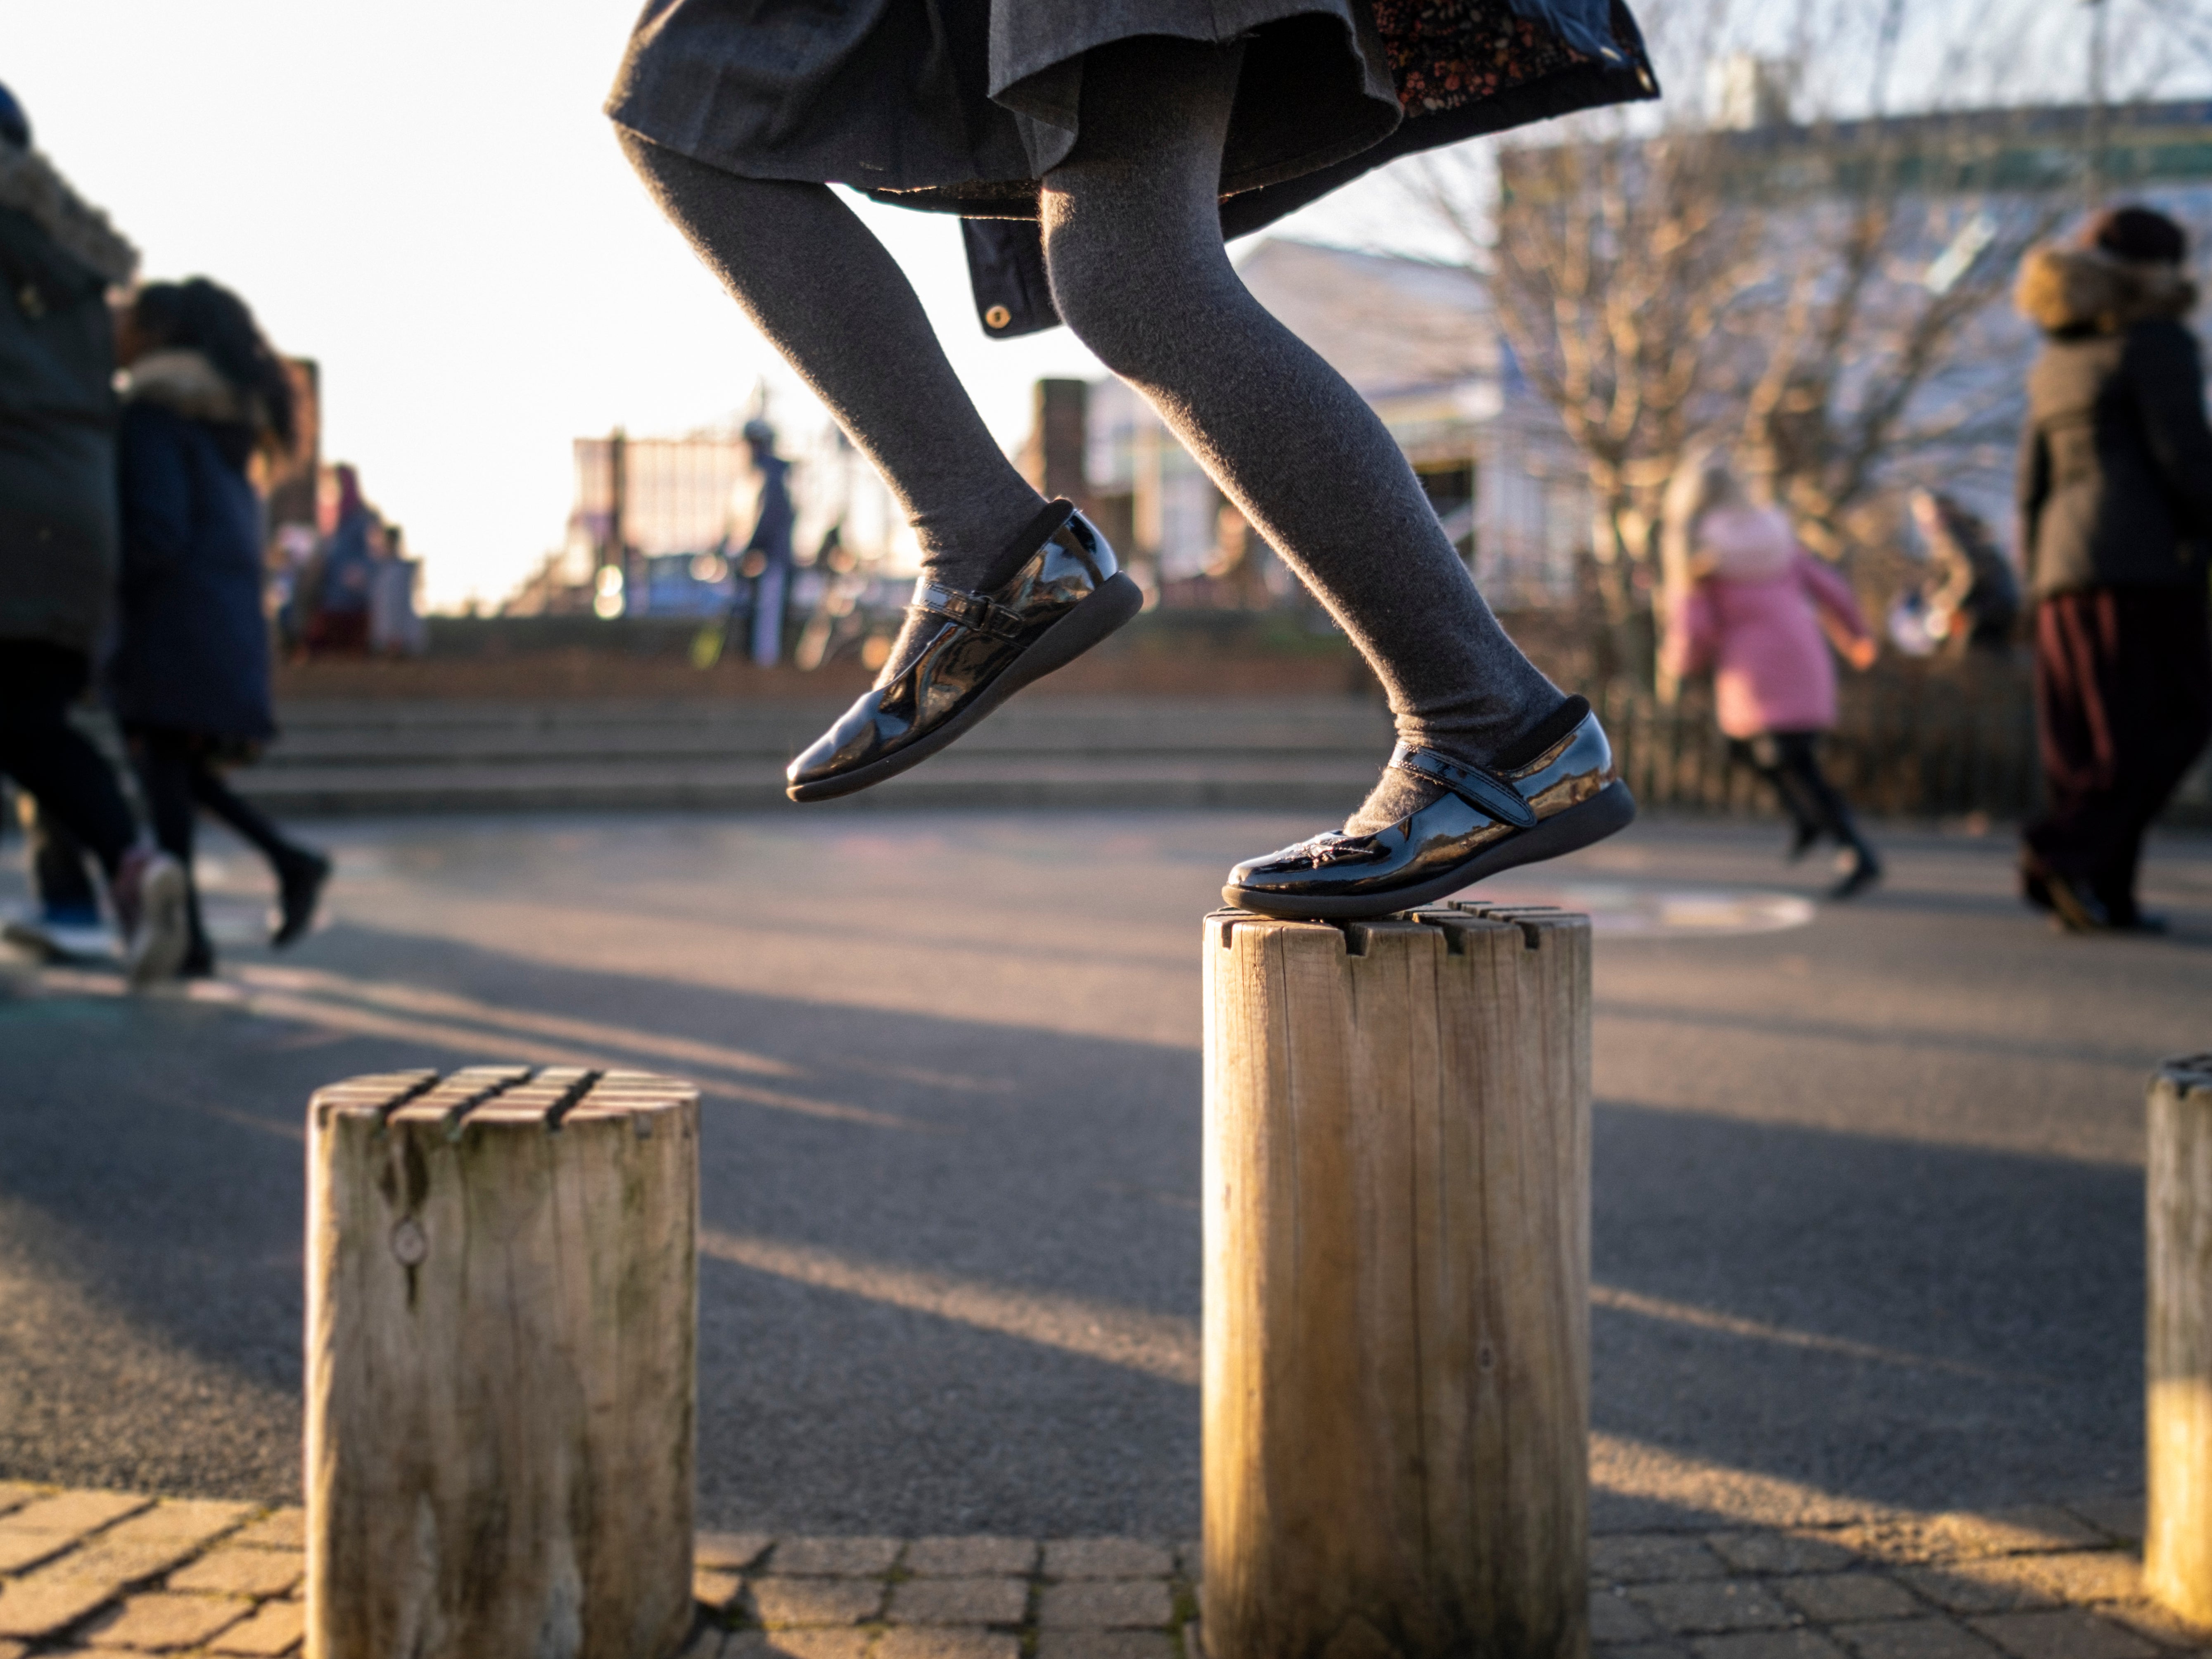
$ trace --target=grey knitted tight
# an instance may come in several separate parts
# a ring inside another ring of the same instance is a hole
[[[1216,191],[1242,48],[1143,37],[1094,51],[1085,58],[1080,142],[1042,183],[1041,209],[1054,301],[1074,333],[1146,397],[1222,489],[1328,607],[1379,675],[1402,738],[1478,763],[1492,760],[1557,709],[1563,697],[1505,636],[1447,538],[1407,463],[1377,417],[1338,374],[1256,303],[1237,276],[1221,243]],[[913,520],[933,574],[963,588],[987,584],[1002,547],[1037,509],[1038,499],[1000,453],[953,375],[909,287],[879,245],[825,186],[738,179],[624,135],[631,156],[666,211],[890,482]],[[1379,828],[1429,797],[1428,787],[1389,772],[1350,828]]]

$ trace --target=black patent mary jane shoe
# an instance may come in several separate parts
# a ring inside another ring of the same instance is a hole
[[[1354,836],[1334,831],[1236,866],[1222,891],[1228,905],[1278,918],[1351,921],[1425,905],[1506,869],[1562,855],[1614,834],[1632,822],[1637,809],[1595,715],[1584,712],[1578,722],[1526,763],[1494,771],[1468,766],[1401,744],[1389,763],[1440,787],[1436,799],[1383,830]]]
[[[908,605],[908,620],[882,679],[787,767],[787,796],[800,802],[827,799],[861,790],[904,771],[947,746],[1022,688],[1071,661],[1131,620],[1142,609],[1142,591],[1119,567],[1109,542],[1071,503],[1056,500],[1020,538],[1034,550],[1011,575],[984,592],[961,592],[922,576]]]

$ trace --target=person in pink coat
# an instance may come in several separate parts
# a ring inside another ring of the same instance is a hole
[[[1839,848],[1842,874],[1831,896],[1850,898],[1880,878],[1881,862],[1856,828],[1849,807],[1820,769],[1817,740],[1837,723],[1837,678],[1829,640],[1859,669],[1872,664],[1875,643],[1847,583],[1804,549],[1781,509],[1753,502],[1725,465],[1709,464],[1689,470],[1669,492],[1666,553],[1672,601],[1661,666],[1676,679],[1711,670],[1718,723],[1736,757],[1748,763],[1771,784],[1796,826],[1790,858],[1801,857],[1825,834]]]

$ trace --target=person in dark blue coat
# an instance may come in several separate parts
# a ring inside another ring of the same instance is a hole
[[[117,644],[109,672],[111,688],[161,847],[190,867],[195,808],[207,808],[267,856],[279,883],[280,907],[272,943],[287,945],[306,931],[331,866],[325,856],[295,843],[223,782],[217,765],[250,757],[274,734],[268,630],[263,608],[262,509],[246,469],[258,447],[288,448],[295,435],[292,381],[240,300],[212,283],[200,279],[144,287],[118,323],[118,358],[127,370],[118,453],[123,544]],[[212,972],[213,955],[193,894],[187,975]]]

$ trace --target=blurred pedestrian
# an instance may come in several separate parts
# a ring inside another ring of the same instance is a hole
[[[1922,489],[1913,490],[1909,501],[1914,524],[1934,569],[1934,579],[1923,591],[1925,623],[1932,641],[1958,654],[1976,652],[2001,655],[2008,653],[2020,609],[2019,586],[2011,567],[1982,519],[1949,495]]]
[[[361,655],[369,651],[374,562],[380,528],[377,514],[362,496],[356,469],[343,463],[331,469],[325,482],[319,482],[319,509],[328,512],[329,520],[322,547],[311,568],[308,614],[304,641],[309,655]]]
[[[112,344],[105,290],[133,273],[137,253],[31,144],[29,124],[12,96],[0,88],[0,766],[95,858],[105,875],[132,981],[142,984],[173,975],[186,948],[185,873],[174,861],[142,842],[113,771],[67,716],[90,682],[93,650],[109,615],[118,555]]]
[[[2135,888],[2143,835],[2212,733],[2212,621],[2208,620],[2208,563],[2212,563],[2212,431],[2208,431],[2198,343],[2185,322],[2197,294],[2184,270],[2187,238],[2170,217],[2130,205],[2098,215],[2075,246],[2039,248],[2024,261],[2016,301],[2046,337],[2028,382],[2028,411],[2016,484],[2026,566],[2033,601],[2036,693],[2048,807],[2024,832],[2022,895],[2075,932],[2159,927],[2140,910]]]
[[[775,432],[764,419],[748,420],[742,430],[761,484],[754,526],[740,557],[739,574],[751,580],[750,659],[757,665],[774,666],[780,661],[793,559],[793,538],[795,513],[788,485],[789,463],[775,453]]]
[[[386,525],[372,542],[373,554],[370,568],[368,646],[373,654],[386,657],[420,654],[425,644],[422,620],[416,607],[416,591],[420,566],[406,556],[402,528],[397,525]]]
[[[307,930],[331,866],[324,856],[294,842],[222,780],[218,766],[252,757],[273,734],[269,634],[262,602],[260,505],[246,470],[257,448],[289,447],[294,435],[293,384],[240,300],[208,280],[197,279],[144,287],[118,321],[118,355],[127,371],[119,448],[123,536],[120,623],[111,674],[113,701],[127,736],[159,843],[190,871],[196,808],[205,808],[264,854],[277,878],[280,902],[271,943],[287,945]],[[190,897],[191,946],[182,968],[188,975],[211,973],[214,957],[195,890]]]
[[[1712,670],[1718,723],[1736,757],[1750,764],[1772,786],[1796,827],[1790,855],[1799,858],[1825,835],[1838,847],[1844,867],[1830,896],[1848,899],[1880,878],[1881,865],[1819,762],[1819,739],[1837,723],[1837,684],[1826,632],[1861,670],[1875,660],[1875,644],[1848,584],[1803,548],[1780,508],[1753,502],[1725,462],[1707,459],[1684,469],[1671,485],[1666,507],[1667,567],[1674,574],[1662,665],[1676,678]]]

